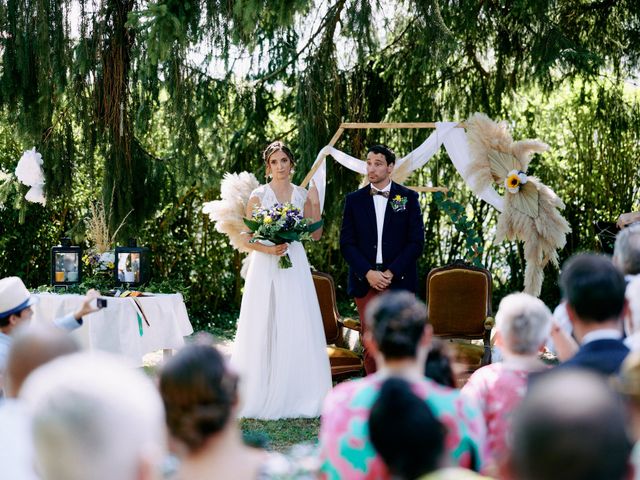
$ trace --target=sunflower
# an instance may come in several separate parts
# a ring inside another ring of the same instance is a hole
[[[505,180],[505,186],[507,190],[511,193],[518,193],[521,186],[527,183],[527,176],[524,172],[516,170],[511,170],[507,176]]]

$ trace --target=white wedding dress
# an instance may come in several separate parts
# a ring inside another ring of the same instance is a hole
[[[250,252],[250,264],[247,272],[237,332],[232,351],[231,364],[240,375],[240,417],[266,419],[274,419],[319,416],[323,400],[332,386],[326,343],[320,310],[305,251],[301,242],[291,242],[288,252],[293,266],[285,270],[278,267],[279,257],[255,251]],[[275,194],[269,185],[263,185],[252,192],[250,196],[259,198],[263,207],[269,207],[278,203]],[[304,188],[293,186],[291,203],[303,210],[307,192]]]

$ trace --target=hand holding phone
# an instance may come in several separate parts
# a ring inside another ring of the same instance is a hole
[[[101,293],[96,290],[90,289],[86,294],[79,310],[74,313],[74,317],[79,321],[86,315],[92,313],[105,306],[106,306],[106,300],[98,298]],[[104,303],[101,307],[100,305],[101,299]],[[95,299],[96,303],[93,303]],[[97,304],[97,306],[92,306]]]

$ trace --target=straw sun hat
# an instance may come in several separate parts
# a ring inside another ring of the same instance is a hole
[[[16,277],[7,277],[0,279],[0,318],[4,318],[14,314],[38,302],[38,298],[30,294],[26,287],[20,278]]]

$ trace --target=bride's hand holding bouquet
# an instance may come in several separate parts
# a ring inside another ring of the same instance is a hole
[[[277,255],[281,255],[278,263],[280,268],[290,268],[292,264],[287,252],[287,242],[312,240],[311,234],[322,226],[323,220],[313,222],[304,216],[300,209],[289,203],[282,204],[278,203],[269,208],[255,207],[251,219],[244,218],[244,222],[251,231],[252,235],[250,243],[258,242],[264,245],[277,247],[273,253]]]

